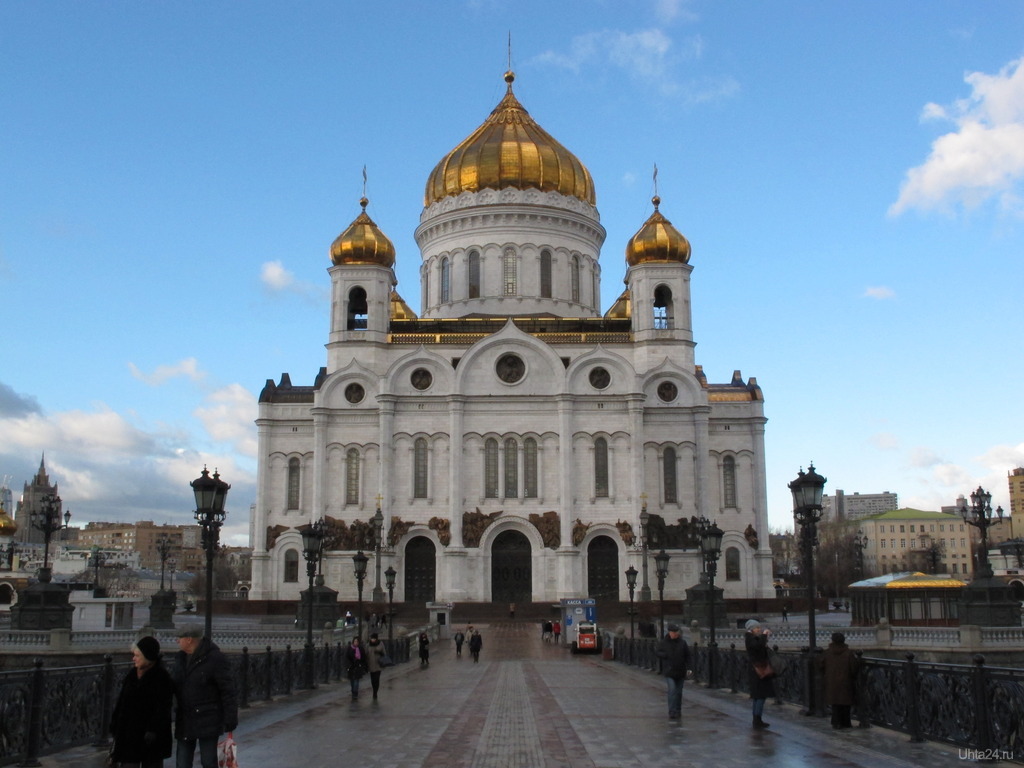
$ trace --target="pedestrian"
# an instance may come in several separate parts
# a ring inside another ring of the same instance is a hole
[[[561,630],[561,626],[560,622],[556,620],[553,623],[552,627],[554,638],[555,643],[558,644],[560,640]]]
[[[176,768],[189,768],[193,766],[195,752],[198,745],[201,768],[217,768],[217,743],[223,733],[231,734],[239,724],[234,680],[228,659],[211,639],[203,636],[203,628],[196,624],[182,626],[178,633],[178,646],[172,678],[175,684],[177,701],[175,722],[176,756]]]
[[[781,618],[783,623],[788,623],[788,606],[784,605],[781,611]]]
[[[421,632],[418,638],[419,655],[421,666],[429,666],[429,651],[430,639],[426,632]]]
[[[662,673],[666,680],[667,687],[668,715],[669,719],[681,719],[682,690],[689,668],[690,654],[687,642],[681,635],[679,625],[671,622],[667,628],[668,632],[666,637],[662,639],[656,649],[656,655],[663,660]]]
[[[372,696],[373,700],[377,700],[380,683],[381,672],[382,668],[380,663],[381,659],[385,653],[385,648],[377,632],[370,635],[365,654],[366,658],[367,668],[369,672],[372,689]]]
[[[473,634],[469,641],[469,649],[474,662],[474,663],[478,663],[479,659],[479,655],[482,647],[482,638],[478,630],[474,630]]]
[[[851,727],[851,708],[854,701],[854,686],[859,663],[855,654],[845,642],[845,636],[837,631],[832,634],[830,643],[819,660],[819,668],[823,673],[824,695],[825,703],[831,707],[831,724],[833,729],[843,729]]]
[[[515,618],[516,605],[514,602],[510,602],[508,607],[510,620],[514,620]]]
[[[553,633],[553,625],[551,621],[544,621],[542,625],[542,638],[544,642],[548,642],[552,639]]]
[[[349,680],[352,700],[357,700],[359,695],[360,681],[366,672],[368,668],[365,649],[363,649],[360,642],[360,638],[357,636],[352,638],[350,644],[346,650],[346,655],[347,675]]]
[[[455,645],[456,649],[456,657],[461,658],[463,644],[465,640],[465,634],[461,631],[457,631],[454,636]]]
[[[164,759],[171,756],[173,746],[171,725],[174,684],[169,673],[161,663],[160,643],[153,637],[147,636],[138,640],[132,647],[132,667],[124,677],[109,727],[114,740],[109,759],[116,765],[141,768],[162,768]]]
[[[762,719],[766,698],[775,697],[774,672],[771,666],[767,642],[771,632],[754,619],[750,619],[745,624],[745,643],[749,664],[749,685],[752,702],[753,726],[756,730],[770,726]]]

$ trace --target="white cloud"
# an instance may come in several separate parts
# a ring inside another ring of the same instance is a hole
[[[218,442],[229,443],[242,455],[253,457],[257,456],[255,421],[258,414],[258,404],[255,396],[240,385],[233,384],[213,392],[207,399],[209,404],[196,409],[195,414],[212,438]]]
[[[658,28],[629,33],[615,30],[604,30],[575,36],[570,42],[568,53],[544,52],[534,59],[577,72],[588,66],[606,61],[634,76],[644,78],[665,76],[668,53],[672,47],[672,40]]]
[[[863,296],[865,298],[872,298],[880,300],[895,298],[895,292],[890,288],[886,286],[870,286],[865,289]]]
[[[947,107],[935,104],[926,104],[921,119],[953,122],[957,130],[938,137],[932,144],[931,153],[924,163],[907,172],[897,200],[889,209],[890,215],[898,215],[909,209],[949,209],[958,205],[970,209],[994,198],[1003,210],[1021,214],[1020,189],[1024,173],[1024,58],[1006,64],[996,76],[978,72],[966,74],[965,80],[972,88],[972,95]]]
[[[272,293],[290,293],[315,302],[322,302],[329,297],[329,291],[322,286],[297,280],[292,272],[286,269],[281,261],[268,261],[261,266],[260,280],[266,289]]]
[[[698,18],[697,14],[690,9],[688,0],[655,0],[654,7],[655,16],[661,23],[669,23],[677,19],[688,22],[695,22]]]
[[[880,450],[892,451],[897,450],[900,446],[900,442],[898,437],[891,433],[876,433],[869,438],[869,443]]]
[[[158,386],[173,378],[184,377],[194,382],[201,382],[205,377],[205,373],[199,370],[197,360],[193,358],[186,358],[173,365],[160,365],[150,374],[145,374],[133,363],[129,362],[128,365],[133,377],[151,386]]]
[[[942,459],[930,449],[925,447],[917,447],[912,449],[908,457],[909,466],[916,468],[930,468],[942,464]]]

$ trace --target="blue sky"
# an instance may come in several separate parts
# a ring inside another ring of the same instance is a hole
[[[399,292],[419,310],[418,253],[414,240],[426,177],[439,159],[484,120],[503,93],[510,33],[516,94],[536,120],[582,160],[592,172],[607,238],[602,255],[604,310],[622,290],[625,243],[650,213],[655,163],[662,211],[692,242],[695,355],[712,382],[755,376],[765,393],[769,520],[776,529],[792,526],[788,483],[810,459],[828,479],[827,492],[898,492],[902,505],[934,510],[982,484],[1008,509],[1007,471],[1024,463],[1022,312],[1024,226],[1024,5],[1016,1],[798,2],[501,2],[464,2],[4,2],[0,7],[0,467],[17,496],[43,455],[75,520],[188,521],[193,506],[188,484],[207,462],[231,482],[227,538],[244,544],[255,494],[256,398],[265,381],[288,371],[296,384],[309,384],[327,357],[329,244],[358,214],[365,164],[370,215],[397,245]]]

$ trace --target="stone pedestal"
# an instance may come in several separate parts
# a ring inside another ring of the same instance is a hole
[[[706,580],[702,579],[700,583],[686,590],[687,597],[683,606],[684,616],[687,622],[696,620],[701,627],[710,627],[712,623],[712,607],[714,615],[714,627],[719,628],[727,626],[726,607],[723,588],[714,586],[713,593]],[[712,593],[714,599],[712,604]]]
[[[313,629],[318,631],[327,623],[334,625],[341,616],[341,612],[337,600],[338,592],[321,584],[315,584],[312,589]],[[305,629],[309,615],[311,594],[309,589],[302,591],[296,617],[296,628]]]
[[[71,629],[74,609],[69,602],[70,593],[66,585],[52,583],[50,569],[40,569],[38,582],[21,591],[18,596],[18,602],[11,607],[11,628],[19,630],[36,630]]]
[[[962,590],[958,608],[960,625],[974,625],[982,627],[1021,627],[1021,603],[1014,599],[1011,587],[1001,577],[982,577],[972,581]]]
[[[176,605],[176,593],[171,590],[160,590],[152,595],[150,607],[150,626],[157,629],[170,629],[174,628],[173,618]]]

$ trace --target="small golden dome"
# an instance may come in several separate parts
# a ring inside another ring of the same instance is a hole
[[[12,537],[17,532],[18,528],[16,523],[6,512],[2,505],[0,505],[0,537]]]
[[[691,253],[691,246],[687,240],[659,211],[660,199],[657,195],[652,198],[655,210],[639,230],[629,241],[626,248],[626,261],[629,266],[651,262],[671,262],[688,263]]]
[[[359,201],[362,211],[348,227],[332,244],[330,250],[331,259],[334,265],[373,264],[389,267],[394,266],[396,250],[393,244],[366,213],[368,199],[364,197]]]
[[[533,188],[544,192],[553,191],[582,200],[592,205],[596,205],[596,195],[590,173],[580,160],[537,124],[513,94],[512,86],[515,76],[510,70],[504,76],[507,86],[506,94],[482,125],[450,152],[435,166],[427,181],[424,200],[425,206],[466,191],[512,188],[523,190]]]

